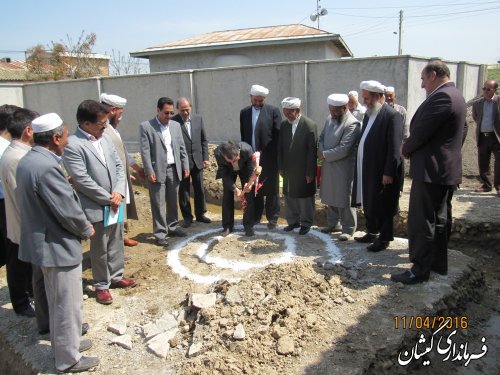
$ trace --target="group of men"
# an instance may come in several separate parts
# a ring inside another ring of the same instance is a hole
[[[193,113],[189,99],[182,97],[177,100],[175,116],[173,99],[159,98],[155,117],[140,124],[140,151],[144,167],[139,166],[128,153],[118,129],[127,100],[116,95],[102,94],[99,101],[85,100],[78,107],[76,116],[78,124],[76,132],[69,137],[67,124],[54,112],[40,116],[31,110],[3,105],[0,110],[0,176],[3,183],[0,202],[3,249],[1,262],[6,264],[9,290],[14,311],[23,316],[36,316],[40,334],[50,333],[56,368],[59,372],[82,372],[97,366],[100,359],[80,355],[93,344],[80,338],[89,328],[82,320],[82,239],[90,239],[91,263],[97,302],[107,305],[113,301],[109,288],[130,288],[136,285],[135,279],[124,277],[124,245],[133,246],[138,243],[124,235],[127,219],[137,219],[130,168],[148,182],[153,220],[153,234],[157,245],[168,246],[167,237],[185,235],[179,224],[177,206],[179,201],[185,229],[196,222],[208,224],[203,185],[203,170],[208,167],[208,141],[201,116]],[[447,274],[447,246],[451,228],[451,199],[455,188],[461,181],[461,148],[466,128],[464,98],[451,81],[449,68],[441,61],[432,61],[422,70],[421,78],[427,97],[415,113],[408,129],[405,109],[394,103],[395,90],[376,81],[363,81],[360,85],[364,106],[359,103],[357,92],[330,95],[327,99],[329,115],[319,136],[316,123],[302,113],[300,98],[286,97],[281,102],[281,110],[265,102],[270,90],[260,85],[253,85],[250,90],[250,105],[240,111],[241,143],[224,142],[213,151],[218,165],[217,177],[223,180],[222,226],[225,236],[234,230],[234,199],[244,199],[243,223],[246,237],[255,235],[253,227],[266,216],[269,230],[276,228],[280,212],[279,175],[283,180],[287,226],[283,229],[288,232],[298,229],[301,236],[307,234],[314,222],[317,160],[322,160],[321,201],[327,205],[327,227],[322,230],[328,234],[340,226],[339,240],[349,240],[357,229],[356,206],[364,207],[367,233],[354,239],[367,245],[370,252],[385,250],[393,239],[393,217],[397,213],[402,177],[402,158],[410,158],[411,187],[408,228],[411,269],[391,276],[391,280],[408,284],[426,281],[431,271]],[[490,153],[498,155],[499,113],[496,81],[486,81],[483,100],[474,105],[473,115],[478,124],[478,147],[485,149],[479,160],[483,185],[478,191],[492,190],[488,175]],[[194,216],[190,204],[190,184],[194,189]],[[499,173],[493,183],[499,195]],[[235,184],[239,175],[241,188]]]

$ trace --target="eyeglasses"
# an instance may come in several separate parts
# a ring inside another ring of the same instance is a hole
[[[484,87],[481,89],[484,91],[493,91],[496,89],[492,88],[488,88]]]
[[[176,113],[173,111],[169,111],[171,112],[167,111],[164,111],[163,114],[166,115],[170,115],[172,116]]]

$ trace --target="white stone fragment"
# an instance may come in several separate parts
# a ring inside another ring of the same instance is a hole
[[[214,306],[216,302],[216,293],[203,294],[193,293],[192,296],[192,304],[194,307],[202,309],[203,308],[208,308]]]
[[[237,340],[244,340],[246,336],[243,324],[239,323],[236,327],[233,334],[233,338]]]
[[[113,323],[112,323],[107,327],[108,331],[112,332],[118,335],[123,335],[126,333],[127,327],[125,324]]]
[[[112,343],[120,346],[125,349],[130,350],[132,349],[132,339],[131,335],[127,334],[125,335],[123,335],[115,337],[112,341]]]

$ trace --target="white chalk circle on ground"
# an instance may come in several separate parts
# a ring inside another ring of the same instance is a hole
[[[285,248],[280,256],[275,257],[263,262],[253,262],[238,260],[232,260],[210,255],[208,250],[212,244],[230,236],[239,236],[235,233],[225,237],[216,235],[206,242],[199,245],[195,253],[202,262],[215,266],[222,269],[228,269],[235,272],[265,267],[271,264],[281,264],[291,262],[296,255],[297,241],[298,235],[291,233],[268,231],[266,225],[256,225],[255,227],[257,236],[266,237],[277,240],[284,240]],[[181,277],[185,277],[195,282],[205,284],[210,284],[223,279],[231,281],[237,281],[241,278],[235,277],[231,278],[223,275],[201,275],[192,271],[181,263],[180,258],[180,253],[184,250],[186,246],[200,237],[216,233],[220,233],[221,229],[217,228],[197,233],[175,244],[172,249],[168,251],[167,262],[174,272]],[[325,245],[324,249],[330,257],[330,262],[340,262],[341,256],[340,250],[335,244],[331,237],[316,230],[311,229],[308,235],[300,237],[305,239],[309,234],[322,241]],[[258,229],[266,229],[265,233],[258,231]],[[235,230],[242,230],[242,227],[236,227]],[[277,230],[282,230],[283,227],[277,227]]]

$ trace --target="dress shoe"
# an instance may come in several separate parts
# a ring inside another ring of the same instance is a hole
[[[166,234],[170,237],[186,237],[186,233],[180,229],[178,228],[174,229],[169,229],[168,234]]]
[[[483,193],[489,192],[493,189],[488,187],[482,186],[481,186],[477,188],[473,191]]]
[[[80,341],[79,350],[80,354],[81,353],[88,350],[92,347],[92,341],[88,339],[85,339]]]
[[[207,224],[211,223],[211,219],[207,217],[204,215],[202,216],[197,218],[196,221],[202,223],[207,223]]]
[[[377,235],[369,233],[366,233],[364,236],[360,237],[354,237],[354,240],[361,243],[372,243],[377,237]]]
[[[87,323],[82,323],[82,336],[84,335],[88,332],[89,328],[89,324]],[[43,330],[39,330],[39,334],[41,335],[45,335],[50,333],[50,329],[45,329]]]
[[[228,228],[224,228],[221,233],[222,236],[226,236],[233,232],[233,229]]]
[[[252,228],[246,228],[245,231],[245,236],[250,237],[254,236],[255,234],[254,229]]]
[[[121,280],[113,282],[111,282],[111,285],[116,288],[124,288],[135,287],[137,284],[135,279],[131,278],[122,278]]]
[[[432,271],[441,275],[446,276],[448,274],[447,270],[441,269],[437,267],[431,267],[431,271]]]
[[[338,240],[341,241],[346,241],[350,240],[352,236],[349,234],[347,233],[343,233],[339,235]]]
[[[169,244],[166,238],[162,238],[164,239],[158,239],[155,241],[158,246],[167,247],[168,247]]]
[[[284,229],[284,231],[289,232],[295,229],[300,227],[300,224],[296,223],[295,224],[291,224],[287,225]]]
[[[101,304],[108,305],[112,303],[113,301],[113,299],[108,289],[103,289],[101,290],[96,290],[96,301]]]
[[[36,316],[34,305],[31,301],[24,309],[17,311],[15,311],[17,315],[21,316],[26,317],[32,318]]]
[[[308,233],[310,229],[310,227],[302,226],[300,226],[299,235],[304,235]]]
[[[191,227],[193,222],[192,219],[184,219],[183,222],[182,226],[183,228],[187,228]]]
[[[276,221],[272,220],[274,221],[269,221],[267,224],[267,228],[270,230],[272,230],[276,228],[277,226],[277,221]]]
[[[58,373],[73,373],[84,372],[89,370],[99,365],[100,361],[99,362],[99,358],[95,357],[86,356],[82,356],[79,361],[76,364],[69,368],[65,370],[58,370]]]
[[[322,233],[329,234],[335,231],[335,227],[331,226],[326,226],[328,227],[321,228],[320,231]]]
[[[379,252],[388,248],[389,244],[389,241],[384,241],[377,239],[375,239],[375,240],[371,245],[367,246],[367,250],[371,252]]]
[[[129,247],[133,247],[138,245],[138,241],[128,238],[124,238],[124,245]]]
[[[392,274],[391,276],[391,280],[395,282],[400,282],[404,284],[415,284],[423,282],[428,280],[428,276],[426,277],[418,277],[411,272],[410,270],[406,270],[405,272],[398,274]]]

